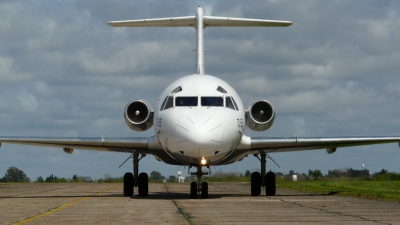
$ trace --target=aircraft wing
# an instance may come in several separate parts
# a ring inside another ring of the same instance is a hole
[[[154,136],[149,138],[147,137],[114,138],[105,138],[101,137],[97,138],[92,137],[82,138],[62,138],[40,137],[0,137],[0,143],[17,144],[38,146],[53,147],[73,149],[93,150],[102,151],[126,152],[130,153],[137,152],[152,154],[162,149],[156,140],[155,142]]]
[[[328,153],[332,153],[336,151],[337,148],[343,147],[347,147],[367,145],[381,144],[392,143],[398,142],[400,147],[400,136],[389,136],[385,137],[332,137],[324,138],[326,137],[314,138],[301,138],[297,137],[287,138],[259,138],[261,137],[251,138],[249,150],[260,152],[260,151],[268,153],[273,152],[285,152],[307,150],[326,149]]]
[[[337,148],[367,145],[379,144],[394,143],[398,142],[400,146],[400,136],[372,137],[324,137],[310,138],[288,137],[290,138],[282,137],[275,138],[257,137],[250,137],[243,135],[242,139],[236,150],[231,153],[228,157],[220,161],[215,165],[224,165],[236,162],[241,160],[248,155],[253,154],[265,153],[284,152],[325,149],[330,154],[335,152]]]

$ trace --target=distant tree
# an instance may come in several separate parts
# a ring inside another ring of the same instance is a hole
[[[115,179],[109,174],[105,174],[104,177],[104,182],[107,183],[114,183],[115,181]]]
[[[355,170],[351,168],[349,169],[347,169],[348,177],[356,177],[365,176],[369,176],[369,170],[366,169],[362,170]]]
[[[290,177],[291,176],[295,174],[294,170],[290,170],[289,173]]]
[[[150,177],[155,180],[159,180],[163,178],[160,172],[156,171],[152,171],[150,174]]]
[[[388,170],[383,169],[379,172],[375,174],[379,175],[382,175],[388,173]]]
[[[284,177],[284,174],[281,172],[277,172],[275,173],[276,177]]]
[[[314,172],[313,170],[309,169],[308,174],[309,177],[313,177],[312,176]]]
[[[44,178],[43,180],[42,176],[39,176],[37,179],[38,184],[39,183],[43,183],[44,182]]]
[[[23,171],[18,169],[19,168],[13,167],[9,167],[9,168],[6,173],[2,179],[2,182],[30,182],[30,180]]]
[[[74,174],[72,179],[73,181],[77,181],[78,180],[78,176],[75,174]]]
[[[169,182],[176,182],[177,179],[176,176],[172,175],[170,175],[168,181]]]
[[[318,179],[322,176],[322,172],[319,170],[314,170],[313,173],[312,177],[316,180],[320,180]]]
[[[44,180],[46,181],[44,182],[52,182],[54,179],[54,175],[52,174]]]
[[[248,170],[246,170],[245,175],[245,177],[251,177],[251,172]]]

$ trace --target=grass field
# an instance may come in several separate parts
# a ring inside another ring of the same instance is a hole
[[[290,181],[286,181],[282,179],[277,179],[277,188],[281,188],[290,189],[314,193],[335,195],[344,196],[349,196],[365,198],[372,199],[379,199],[400,202],[400,181],[369,181],[347,180],[312,181],[300,181],[296,182]]]

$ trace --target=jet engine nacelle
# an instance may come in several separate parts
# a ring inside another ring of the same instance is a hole
[[[275,117],[275,112],[273,106],[266,100],[261,99],[257,99],[251,103],[247,111],[246,112],[246,125],[251,129],[255,131],[264,131],[270,128],[272,125],[274,121]]]
[[[142,100],[135,100],[129,103],[128,103],[125,109],[124,114],[125,121],[129,128],[136,131],[145,131],[149,129],[153,126],[153,122],[154,112],[146,101]]]

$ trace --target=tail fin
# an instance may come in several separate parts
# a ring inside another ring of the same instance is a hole
[[[116,27],[194,27],[197,31],[197,49],[196,47],[197,55],[197,66],[196,74],[205,74],[204,65],[204,50],[203,31],[207,26],[214,27],[287,27],[293,24],[289,21],[265,20],[255,19],[241,18],[221,17],[207,16],[203,16],[203,11],[200,6],[197,10],[196,16],[163,18],[151,19],[136,20],[114,21],[107,23],[109,26]]]

